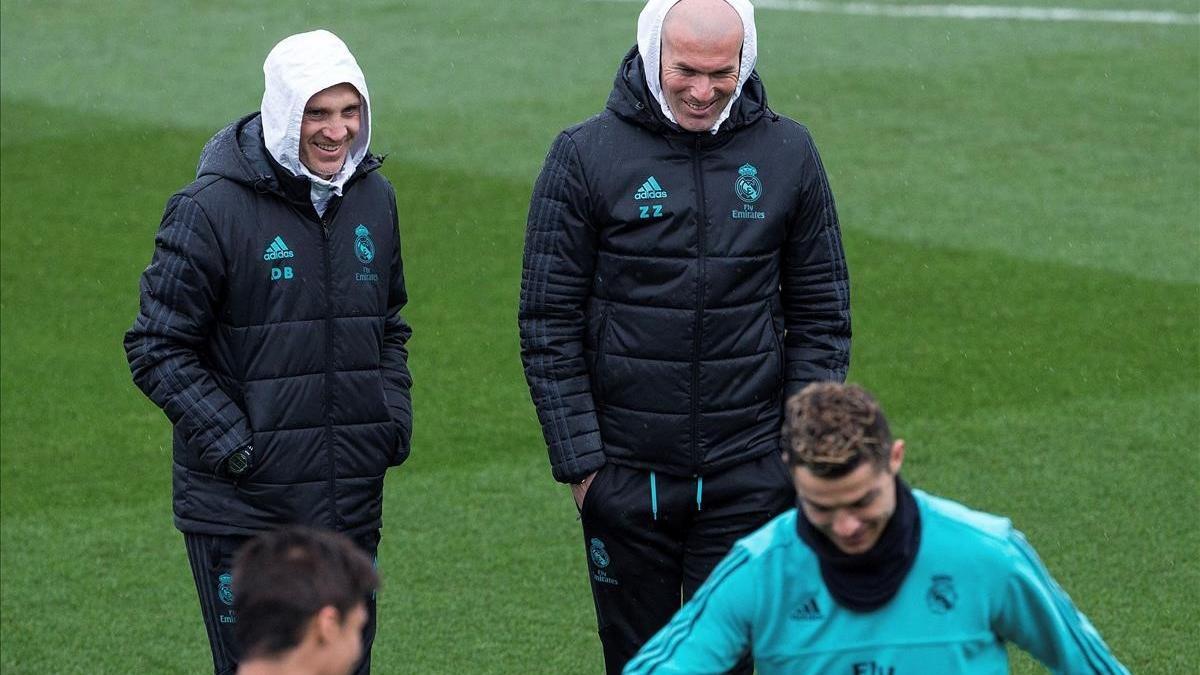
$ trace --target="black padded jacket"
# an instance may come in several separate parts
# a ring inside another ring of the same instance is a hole
[[[135,384],[164,411],[173,424],[173,483],[175,524],[183,532],[224,535],[247,534],[289,523],[314,525],[357,534],[381,527],[383,475],[407,458],[412,420],[406,344],[412,332],[398,313],[406,302],[394,191],[377,170],[382,161],[369,153],[321,218],[310,205],[308,178],[296,177],[276,164],[263,145],[261,119],[252,114],[221,130],[204,148],[195,181],[169,199],[156,239],[154,257],[142,277],[140,312],[124,341]],[[219,471],[224,458],[244,444],[253,444],[254,466],[235,483]]]
[[[561,482],[576,482],[608,462],[684,476],[706,475],[780,449],[783,398],[815,380],[844,380],[848,366],[851,332],[848,276],[834,201],[812,138],[804,126],[770,111],[758,74],[752,74],[717,134],[685,132],[665,119],[646,88],[636,47],[623,60],[604,112],[561,133],[551,147],[533,193],[528,217],[518,322],[525,373],[548,447],[553,476]]]

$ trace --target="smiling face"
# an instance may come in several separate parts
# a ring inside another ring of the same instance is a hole
[[[304,166],[314,174],[328,180],[340,171],[349,154],[350,148],[360,129],[362,109],[361,97],[356,89],[348,83],[342,83],[323,90],[312,96],[306,104],[301,122],[299,157]]]
[[[851,471],[835,478],[819,476],[803,465],[792,468],[794,482],[805,517],[841,551],[848,554],[861,554],[870,550],[879,539],[896,508],[895,478],[903,461],[904,446],[902,441],[896,441],[892,447],[888,462],[884,467],[872,461],[863,461]]]
[[[723,0],[684,0],[669,11],[663,25],[661,55],[660,83],[668,106],[680,127],[688,131],[699,132],[710,130],[733,95],[738,83],[743,31],[739,15]]]

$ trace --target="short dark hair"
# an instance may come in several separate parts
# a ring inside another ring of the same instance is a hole
[[[805,467],[815,475],[827,478],[839,477],[852,471],[866,459],[881,468],[888,464],[892,440],[887,421],[879,404],[871,394],[858,385],[833,382],[817,382],[809,385],[787,400],[783,430],[785,453],[790,465]]]
[[[239,616],[234,631],[243,659],[275,656],[298,645],[310,620],[325,606],[334,606],[344,619],[352,609],[367,601],[379,584],[378,577],[370,558],[344,535],[300,526],[288,526],[256,536],[241,548],[236,557],[233,570],[234,608]]]

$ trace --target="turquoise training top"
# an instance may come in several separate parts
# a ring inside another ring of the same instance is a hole
[[[837,605],[824,584],[814,552],[798,538],[795,508],[738,542],[693,597],[624,669],[627,675],[686,673],[690,675],[727,672],[747,650],[753,653],[757,674],[824,673],[854,675],[934,675],[942,673],[1007,674],[1009,670],[1005,641],[1012,641],[1056,673],[1127,673],[1086,618],[1052,578],[1030,545],[1007,519],[969,509],[957,503],[913,489],[921,520],[921,540],[914,564],[894,598],[878,610],[861,614]]]

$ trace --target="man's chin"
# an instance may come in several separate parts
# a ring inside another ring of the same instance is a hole
[[[698,115],[685,105],[678,105],[671,108],[677,124],[686,131],[697,132],[709,131],[712,127],[716,120],[718,115],[713,111],[715,105],[704,111],[702,115]]]
[[[707,115],[700,117],[689,114],[680,115],[676,114],[676,119],[680,127],[688,131],[697,132],[709,131],[715,122],[716,115]]]
[[[840,541],[834,540],[835,546],[842,552],[849,555],[859,555],[868,552],[874,544],[874,539],[863,538],[858,540]]]
[[[345,162],[340,163],[323,163],[312,165],[306,163],[305,168],[315,175],[327,181],[332,179],[341,169]]]

